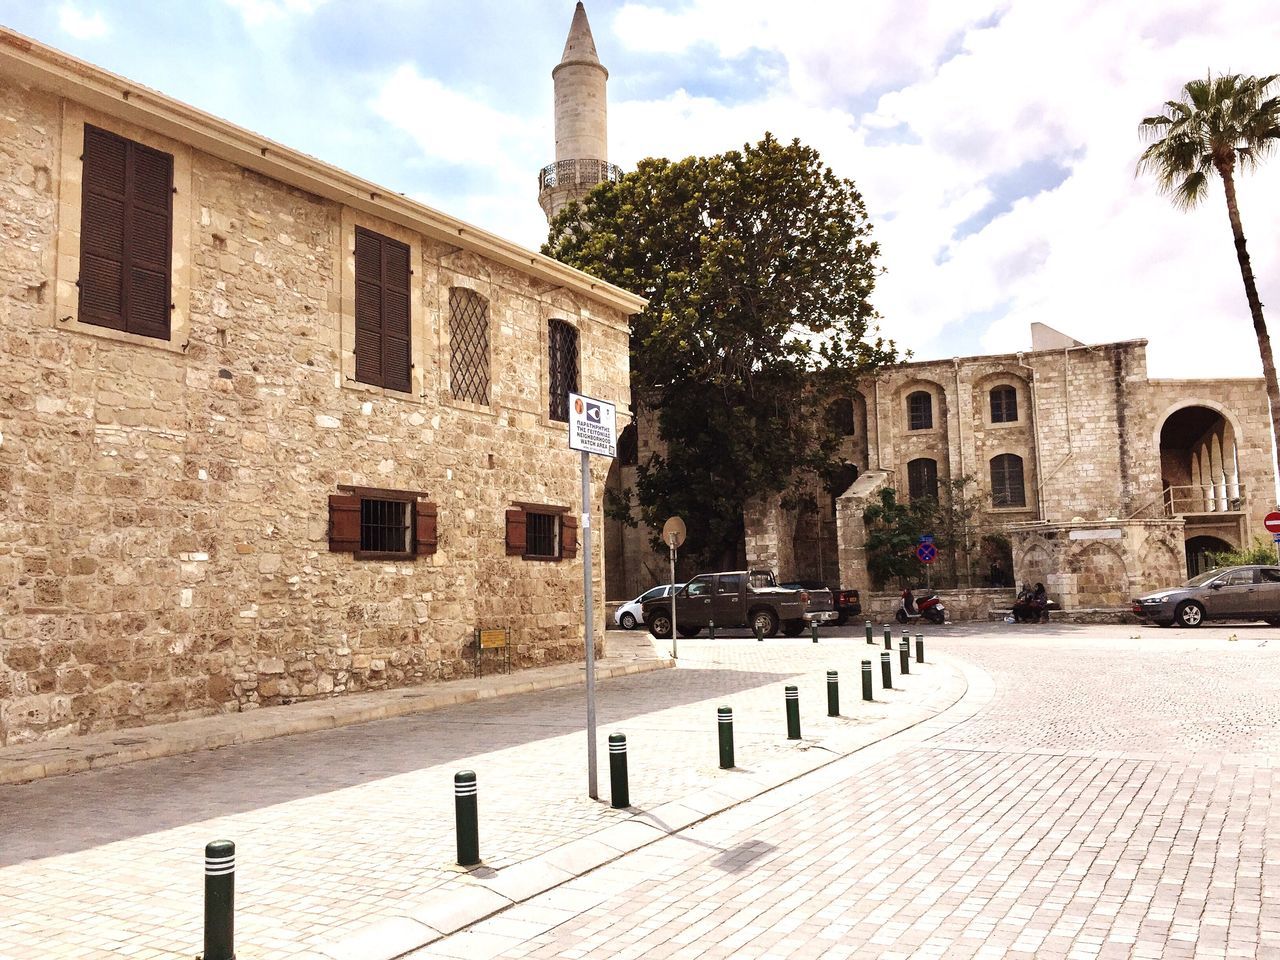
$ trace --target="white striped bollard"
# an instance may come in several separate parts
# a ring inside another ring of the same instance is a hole
[[[733,725],[733,716],[732,709],[728,706],[720,706],[717,711],[720,769],[732,769],[735,765]]]
[[[219,840],[208,843],[205,848],[204,960],[234,960],[234,903],[235,843],[228,840]]]
[[[620,809],[630,807],[629,793],[626,734],[615,733],[608,736],[608,748],[610,765],[611,807]]]
[[[480,863],[478,828],[478,786],[475,772],[467,770],[456,773],[454,777],[456,833],[457,843],[457,863],[461,866],[472,866]]]
[[[787,738],[791,740],[801,740],[801,734],[799,708],[799,699],[798,688],[793,685],[787,685],[784,690],[787,726]]]
[[[915,647],[916,655],[916,663],[924,663],[924,639],[923,634],[916,634],[916,643]]]

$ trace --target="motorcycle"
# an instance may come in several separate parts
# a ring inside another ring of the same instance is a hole
[[[933,624],[938,625],[945,623],[946,616],[945,607],[938,595],[931,592],[916,601],[911,590],[904,590],[901,595],[899,607],[895,615],[898,623],[905,624],[916,621],[922,618]]]

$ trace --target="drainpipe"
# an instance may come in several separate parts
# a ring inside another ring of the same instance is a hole
[[[953,358],[953,373],[955,389],[956,423],[956,438],[959,468],[959,478],[963,478],[965,474],[964,462],[962,400],[960,385],[960,358]],[[966,521],[963,533],[964,542],[963,547],[965,558],[965,574],[966,586],[972,586],[972,572],[968,525]]]
[[[1024,363],[1023,358],[1024,354],[1020,352],[1016,354],[1017,366],[1029,373],[1030,394],[1032,419],[1033,450],[1037,480],[1037,519],[1041,521],[1045,520],[1042,492],[1043,483],[1042,479],[1041,452],[1039,429],[1039,418],[1037,394],[1037,371],[1032,367]]]

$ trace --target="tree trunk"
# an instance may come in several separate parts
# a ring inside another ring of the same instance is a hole
[[[1262,362],[1265,386],[1269,404],[1274,449],[1280,463],[1280,393],[1270,341],[1247,249],[1237,202],[1232,169],[1228,166],[1218,169],[1223,181],[1228,212],[1237,255]]]

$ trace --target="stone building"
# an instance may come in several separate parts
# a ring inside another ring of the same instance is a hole
[[[629,318],[643,300],[389,191],[6,30],[0,33],[0,383],[0,744],[467,675],[474,667],[476,627],[507,628],[518,667],[582,657],[582,558],[577,550],[578,456],[567,448],[565,390],[577,389],[627,407]],[[607,465],[594,462],[596,490],[602,489]]]

